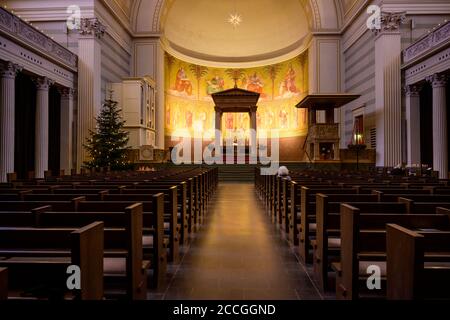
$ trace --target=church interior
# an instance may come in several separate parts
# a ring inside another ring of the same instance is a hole
[[[450,193],[448,125],[450,121],[450,1],[443,0],[0,0],[0,304],[14,300],[190,300],[280,301],[285,300],[450,300]]]

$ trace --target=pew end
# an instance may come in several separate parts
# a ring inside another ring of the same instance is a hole
[[[6,300],[8,297],[8,269],[6,268],[0,268],[0,300]]]

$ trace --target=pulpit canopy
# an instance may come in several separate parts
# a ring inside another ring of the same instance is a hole
[[[234,88],[212,94],[213,99],[217,110],[223,112],[250,112],[256,109],[260,94],[258,93],[242,89],[236,87]]]
[[[312,94],[307,96],[295,106],[298,108],[304,108],[312,110],[325,110],[330,109],[339,108],[359,98],[361,95],[347,94]]]

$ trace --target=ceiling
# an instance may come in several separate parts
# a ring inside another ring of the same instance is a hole
[[[168,52],[180,58],[202,61],[209,64],[232,63],[256,63],[276,59],[287,59],[302,51],[305,39],[309,33],[308,21],[302,6],[299,0],[174,0],[168,9],[163,28],[164,38],[164,43]],[[242,23],[234,28],[228,21],[231,13],[238,13],[242,18]]]

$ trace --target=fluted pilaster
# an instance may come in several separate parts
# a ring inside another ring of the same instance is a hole
[[[14,172],[14,161],[15,129],[15,79],[17,74],[22,68],[10,62],[7,62],[0,64],[0,182],[6,182],[8,173]]]
[[[45,171],[48,170],[48,153],[49,131],[49,89],[53,82],[52,80],[46,77],[39,77],[34,80],[37,88],[36,104],[35,133],[35,178],[44,178]]]
[[[419,85],[409,85],[405,87],[406,99],[406,109],[407,139],[407,160],[408,166],[421,163],[421,150],[420,139],[421,135],[420,128],[420,92],[423,86]]]
[[[448,136],[447,125],[446,87],[448,79],[447,75],[440,74],[436,74],[426,79],[432,84],[433,92],[433,112],[432,116],[433,120],[433,168],[435,171],[439,171],[439,178],[444,179],[448,179],[448,151],[447,140]]]
[[[82,28],[80,29],[78,57],[78,97],[77,120],[77,169],[80,169],[84,161],[88,160],[88,155],[83,146],[89,136],[89,130],[94,130],[95,126],[95,118],[98,114],[102,105],[101,96],[101,47],[100,40],[105,32],[105,28],[97,18],[82,20]]]
[[[400,25],[404,20],[404,14],[383,12],[381,29],[376,32],[377,36],[375,42],[375,94],[376,100],[375,104],[376,112],[377,144],[377,166],[394,166],[402,162],[402,114],[401,99],[402,95],[401,76],[401,35],[399,31]]]
[[[70,88],[60,88],[61,100],[61,105],[60,128],[60,169],[65,171],[66,174],[70,173],[72,166],[72,143],[73,135],[72,137],[73,117],[74,93],[74,89]]]

